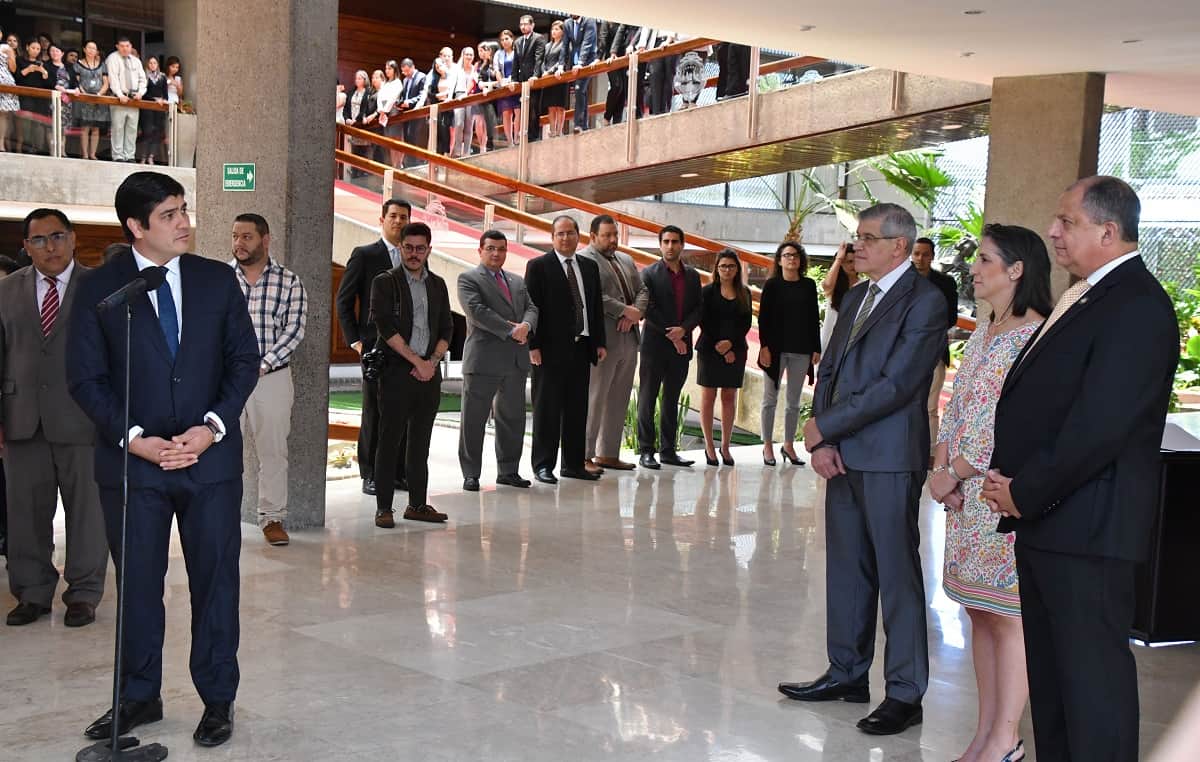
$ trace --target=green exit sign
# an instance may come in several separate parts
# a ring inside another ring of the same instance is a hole
[[[223,178],[222,187],[224,191],[255,191],[255,163],[225,163],[223,167]]]

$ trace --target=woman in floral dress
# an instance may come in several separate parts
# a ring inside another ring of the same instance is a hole
[[[14,123],[14,113],[19,110],[19,102],[17,96],[7,93],[0,93],[0,152],[7,152],[8,135]],[[16,51],[5,41],[0,43],[0,84],[11,86],[15,85],[14,73],[16,69]]]
[[[1040,236],[1027,228],[994,224],[986,226],[972,270],[976,296],[992,305],[991,317],[981,321],[967,343],[941,427],[929,487],[932,496],[947,507],[943,585],[948,596],[965,607],[972,624],[972,649],[979,700],[979,718],[975,736],[961,758],[970,762],[1016,762],[1026,755],[1017,729],[1028,695],[1013,535],[996,533],[997,519],[979,495],[993,450],[995,409],[1006,374],[1051,309],[1048,254]]]

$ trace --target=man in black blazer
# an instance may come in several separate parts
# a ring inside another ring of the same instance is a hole
[[[558,483],[553,473],[561,442],[563,477],[590,480],[600,477],[585,470],[585,442],[591,367],[606,357],[606,338],[598,267],[593,260],[575,255],[579,240],[578,224],[573,218],[561,214],[553,222],[553,251],[528,262],[525,275],[526,290],[538,311],[538,328],[529,338],[532,373],[533,422],[531,461],[537,481],[549,484]]]
[[[926,603],[919,551],[919,504],[930,456],[925,404],[933,369],[945,346],[945,302],[937,288],[913,268],[909,260],[917,232],[913,216],[899,205],[883,203],[864,210],[859,216],[853,255],[859,272],[869,278],[846,293],[836,326],[820,363],[813,405],[814,415],[803,428],[813,470],[826,480],[827,671],[811,683],[781,683],[778,690],[793,700],[869,702],[869,671],[874,658],[878,608],[882,608],[886,638],[885,658],[886,698],[856,726],[866,734],[896,734],[922,721],[922,699],[928,684]]]
[[[649,303],[646,310],[639,361],[639,377],[637,433],[641,466],[652,469],[661,468],[654,455],[657,448],[662,463],[677,466],[690,466],[694,462],[677,455],[678,406],[680,394],[686,380],[693,351],[692,338],[695,329],[699,324],[702,310],[700,277],[696,270],[681,261],[685,235],[679,227],[668,225],[661,229],[658,236],[662,260],[642,270],[642,279],[649,293]],[[656,432],[655,409],[660,390],[662,394],[660,417]]]
[[[404,80],[401,91],[398,107],[401,115],[408,111],[424,106],[427,93],[427,76],[416,68],[411,58],[406,58],[401,61],[400,67]],[[420,147],[425,147],[421,140],[421,132],[426,120],[412,119],[402,123],[403,127],[403,138],[405,142]],[[418,158],[409,154],[404,154],[403,166],[412,166],[418,163]]]
[[[117,255],[99,269],[82,274],[71,319],[66,369],[71,395],[96,426],[95,469],[111,552],[119,564],[123,553],[125,566],[124,662],[121,678],[120,731],[162,719],[162,651],[165,634],[164,585],[173,521],[177,524],[186,564],[192,616],[190,674],[206,709],[192,737],[202,746],[225,743],[233,731],[233,704],[238,686],[240,516],[243,455],[239,416],[258,379],[260,358],[256,337],[235,272],[223,262],[185,253],[191,235],[184,190],[174,178],[155,172],[135,172],[125,179],[115,194],[115,210],[133,250]],[[130,396],[130,430],[125,430],[126,345],[124,308],[98,313],[95,305],[149,268],[158,268],[163,285],[132,300]],[[122,446],[129,440],[128,545],[122,548]],[[113,718],[108,712],[84,731],[92,739],[110,738]]]
[[[336,295],[336,309],[341,330],[347,344],[359,354],[375,348],[377,337],[376,327],[369,315],[372,282],[377,275],[401,264],[401,232],[410,220],[411,206],[408,202],[394,198],[384,202],[380,221],[381,239],[373,243],[357,247],[352,251]],[[375,468],[379,421],[378,383],[364,378],[362,382],[362,411],[357,451],[363,494],[376,495]],[[397,489],[407,489],[405,466],[401,458],[395,466],[395,485]]]
[[[542,76],[546,45],[546,40],[544,36],[535,32],[533,18],[529,14],[521,16],[519,24],[521,35],[514,43],[514,56],[513,81],[520,83]],[[542,131],[540,122],[541,108],[541,90],[532,90],[530,94],[527,138],[530,142],[540,140]]]
[[[1159,490],[1160,446],[1179,349],[1178,326],[1170,299],[1137,253],[1140,200],[1122,180],[1101,176],[1081,179],[1062,195],[1049,233],[1056,261],[1077,278],[1009,371],[996,409],[994,453],[982,496],[1002,517],[998,531],[1016,533],[1016,555],[1037,758],[1049,760],[1137,760],[1139,723],[1137,675],[1128,640],[1134,617],[1135,566],[1146,558]]]
[[[911,257],[912,264],[918,273],[926,277],[941,291],[946,302],[947,331],[953,329],[957,323],[958,315],[958,286],[954,278],[932,268],[935,250],[933,241],[925,236],[916,240]],[[946,347],[938,364],[935,369],[927,401],[930,433],[931,452],[936,445],[940,421],[939,408],[941,395],[945,382],[946,371],[950,362],[949,341],[947,336]]]

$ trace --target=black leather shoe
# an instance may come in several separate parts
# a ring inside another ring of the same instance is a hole
[[[535,473],[535,479],[541,483],[550,484],[557,484],[558,480],[554,475],[551,469],[543,467],[544,468],[538,468]]]
[[[463,490],[468,491],[476,492],[480,491],[480,484],[478,478],[474,477],[465,477],[463,484]]]
[[[499,485],[503,485],[520,488],[528,488],[531,484],[530,480],[525,479],[516,473],[498,475],[496,482]]]
[[[406,477],[400,477],[395,480],[394,485],[394,491],[399,491],[408,492],[409,486]]]
[[[662,464],[683,467],[690,467],[695,461],[679,457],[677,453],[673,452],[660,453],[659,459]]]
[[[46,614],[50,613],[50,608],[33,603],[27,602],[21,602],[13,609],[8,613],[6,622],[8,626],[22,626],[30,624]]]
[[[913,704],[886,697],[883,702],[869,715],[857,723],[857,727],[865,733],[873,735],[891,735],[900,733],[908,728],[921,723],[923,718],[922,708],[920,704]]]
[[[639,459],[639,464],[646,469],[658,470],[662,467],[660,465],[656,460],[653,453],[642,453]]]
[[[377,492],[375,483],[373,479],[364,479],[362,486],[362,494],[375,496]]]
[[[163,708],[161,696],[147,701],[121,700],[119,707],[120,715],[119,732],[125,734],[138,726],[159,721],[163,719]],[[112,730],[112,713],[111,709],[86,728],[84,733],[88,738],[99,740],[111,738]]]
[[[68,627],[81,627],[95,622],[95,606],[85,602],[75,602],[68,605],[64,618],[64,625]]]
[[[193,735],[194,740],[201,746],[212,747],[220,745],[229,740],[233,731],[233,705],[229,703],[215,703],[207,706]]]
[[[568,469],[564,468],[560,470],[560,475],[565,478],[594,481],[600,479],[601,474],[590,472],[584,469]]]
[[[841,700],[852,703],[866,703],[870,701],[869,688],[866,684],[854,685],[838,682],[828,671],[814,681],[807,683],[780,683],[777,688],[781,693],[789,698],[800,701],[826,701]]]

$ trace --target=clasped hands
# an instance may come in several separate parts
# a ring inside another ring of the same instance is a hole
[[[131,453],[158,466],[164,470],[180,470],[194,465],[200,457],[214,442],[214,435],[205,424],[192,427],[168,440],[155,436],[137,436],[130,441],[129,448]]]
[[[641,311],[632,305],[627,305],[623,310],[621,315],[617,322],[617,328],[619,332],[625,333],[629,332],[639,323],[642,318]]]
[[[845,465],[836,446],[819,446],[825,441],[815,418],[809,418],[803,428],[804,444],[805,448],[811,455],[810,461],[813,469],[819,476],[828,480],[846,473]]]
[[[689,352],[686,344],[683,339],[685,332],[682,326],[669,327],[665,332],[665,335],[669,341],[671,341],[678,354],[685,355]]]

